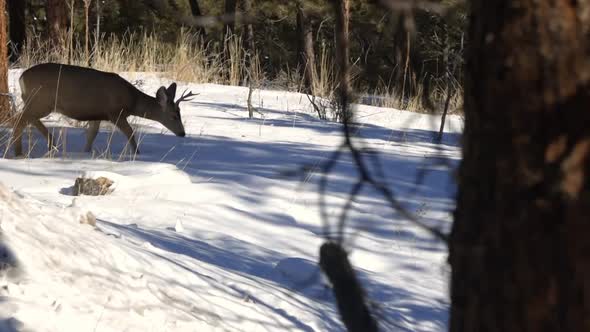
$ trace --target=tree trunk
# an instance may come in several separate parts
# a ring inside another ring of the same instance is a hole
[[[199,4],[197,0],[188,0],[190,7],[192,16],[196,18],[202,17],[202,13]],[[195,28],[197,29],[197,33],[202,36],[205,37],[205,30],[203,26],[199,25]]]
[[[190,6],[191,12],[194,17],[198,17],[202,16],[202,11],[201,13],[200,7],[197,0],[188,0]]]
[[[450,239],[451,295],[450,331],[590,331],[590,240],[590,119],[590,21],[588,1],[526,1],[474,0],[471,4],[471,20],[465,83],[465,120],[463,158],[459,171],[459,185],[455,218]]]
[[[421,57],[417,50],[417,48],[413,43],[410,32],[408,29],[409,24],[407,20],[412,20],[411,13],[402,13],[397,20],[393,39],[395,67],[394,72],[395,81],[397,85],[398,92],[400,92],[401,103],[404,108],[407,104],[408,98],[416,94],[416,84],[415,79],[420,62]]]
[[[249,57],[253,56],[255,51],[255,47],[254,32],[251,18],[252,18],[254,14],[252,8],[252,0],[241,0],[240,2],[242,13],[248,17],[247,22],[245,25],[244,47],[248,56],[247,61]]]
[[[316,79],[316,70],[315,59],[313,29],[309,19],[303,8],[303,4],[300,0],[296,2],[297,9],[297,25],[298,43],[297,62],[303,78],[304,76],[304,90],[308,93],[314,94],[314,83]]]
[[[84,5],[85,27],[85,54],[86,62],[87,66],[91,67],[90,56],[89,48],[90,42],[90,35],[89,18],[89,14],[90,10],[91,0],[84,0]],[[99,1],[101,0],[96,0]]]
[[[223,61],[225,65],[225,77],[230,85],[233,84],[238,84],[239,77],[235,76],[242,63],[237,63],[239,58],[237,57],[240,50],[236,47],[232,47],[232,43],[236,41],[235,39],[234,32],[236,15],[235,14],[237,2],[236,0],[225,0],[224,21],[223,43],[224,47],[223,56]],[[236,53],[232,54],[231,55],[232,51]]]
[[[320,258],[319,265],[332,284],[333,291],[341,318],[348,332],[378,332],[378,325],[371,313],[366,303],[365,293],[348,258],[348,255],[341,245],[333,242],[326,242],[320,248]]]
[[[445,71],[446,91],[446,95],[443,112],[441,117],[441,121],[438,135],[436,139],[437,143],[441,143],[443,138],[445,124],[450,102],[452,96],[451,79],[451,69],[449,56],[450,50],[449,34],[448,29],[445,24],[443,29],[444,35],[445,45],[443,57]]]
[[[20,54],[23,46],[26,40],[26,33],[25,12],[26,4],[24,0],[9,0],[8,4],[10,25],[10,40],[11,44],[10,51],[10,61],[13,62],[17,61]]]
[[[338,73],[339,80],[338,87],[338,102],[340,106],[340,109],[337,115],[337,119],[345,122],[346,125],[351,115],[347,106],[349,105],[351,95],[349,57],[349,33],[350,5],[349,0],[331,0],[335,7],[335,32],[336,66]]]
[[[69,21],[70,25],[68,33],[68,47],[67,45],[68,52],[67,63],[68,65],[72,64],[74,55],[74,33],[75,11],[75,7],[76,1],[74,0],[67,0],[67,5],[69,9],[69,15],[70,19]]]
[[[6,8],[6,4],[5,0],[0,0],[0,21],[0,54],[4,54],[5,56],[0,57],[0,123],[4,123],[10,118],[10,101],[8,85],[8,58],[6,55],[8,51],[7,48],[7,28],[6,15],[3,14]]]
[[[249,85],[250,93],[251,94],[253,84],[259,85],[258,84],[260,80],[260,76],[254,60],[256,53],[254,35],[254,30],[252,22],[253,13],[252,4],[252,0],[241,0],[240,3],[242,14],[247,17],[245,24],[242,39],[243,37],[243,44],[245,56],[245,65],[248,71],[247,78],[247,84]],[[252,113],[250,113],[250,117],[252,117]]]
[[[66,0],[46,0],[46,12],[48,25],[49,37],[51,41],[52,45],[61,45],[63,46],[66,35],[65,34],[67,29],[68,23],[68,12],[66,4]]]
[[[235,15],[237,0],[225,0],[224,11],[224,38],[227,42],[228,36],[234,35],[235,21]]]
[[[96,55],[99,51],[99,47],[101,36],[100,28],[101,24],[101,13],[100,0],[96,0],[95,2],[96,6],[95,12],[96,18],[95,28],[95,32],[94,51]]]

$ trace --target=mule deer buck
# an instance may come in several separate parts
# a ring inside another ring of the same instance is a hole
[[[85,151],[90,152],[102,121],[111,121],[124,133],[135,152],[139,152],[133,129],[127,121],[128,116],[133,115],[159,122],[177,136],[184,137],[185,132],[181,119],[179,104],[196,95],[191,92],[182,95],[178,100],[174,101],[177,85],[173,82],[167,89],[163,86],[158,89],[155,98],[143,93],[130,83],[115,73],[105,72],[83,67],[52,63],[47,63],[34,66],[24,71],[19,80],[25,107],[14,128],[12,140],[16,156],[22,156],[22,132],[27,125],[32,124],[46,137],[50,150],[53,145],[53,137],[40,119],[53,112],[57,112],[79,121],[89,121]]]

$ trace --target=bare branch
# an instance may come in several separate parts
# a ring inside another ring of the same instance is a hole
[[[348,259],[348,256],[339,243],[327,242],[322,245],[320,249],[320,266],[325,273],[332,284],[335,296],[337,300],[338,308],[344,323],[348,331],[355,331],[374,332],[378,331],[378,327],[367,306],[364,299],[365,295],[363,290]]]

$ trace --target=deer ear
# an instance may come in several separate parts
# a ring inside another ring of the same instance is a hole
[[[175,98],[176,90],[177,88],[177,84],[176,83],[172,83],[167,89],[166,91],[169,98],[169,99],[174,100]]]
[[[168,98],[167,92],[166,88],[162,86],[158,89],[156,94],[156,98],[159,104],[164,105],[166,105]]]

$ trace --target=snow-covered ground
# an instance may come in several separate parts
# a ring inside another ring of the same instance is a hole
[[[342,141],[341,125],[318,120],[304,95],[278,91],[254,91],[253,102],[265,118],[248,119],[246,107],[247,88],[209,84],[179,84],[179,93],[186,87],[200,95],[181,106],[187,134],[185,138],[175,137],[157,123],[144,120],[133,121],[141,131],[141,154],[135,158],[122,154],[126,141],[122,134],[105,127],[96,139],[94,154],[83,154],[84,131],[53,115],[43,121],[66,139],[67,149],[52,158],[43,158],[46,148],[37,130],[33,130],[31,155],[25,159],[0,159],[0,253],[0,308],[0,331],[343,331],[334,299],[316,264],[323,231],[318,204],[319,166]],[[355,199],[346,231],[347,249],[384,331],[441,331],[446,328],[448,308],[446,246],[396,214],[377,193],[366,189]],[[402,203],[425,223],[449,231],[454,191],[452,171],[438,164],[442,156],[457,165],[462,119],[452,116],[448,119],[446,136],[439,150],[431,141],[440,121],[438,117],[359,105],[357,116],[362,125],[357,129],[367,146],[379,152],[387,183]],[[335,221],[357,176],[348,157],[339,162],[330,176],[326,199],[329,216]],[[106,176],[116,181],[112,195],[71,197],[71,188],[77,176]],[[158,86],[171,82],[156,75],[125,74],[132,81],[139,82],[143,90],[153,95]],[[11,90],[18,93],[18,69],[10,74]],[[311,172],[298,176],[284,175],[307,165]],[[89,210],[96,218],[96,228],[83,222]],[[416,184],[417,173],[426,174],[420,183]]]

